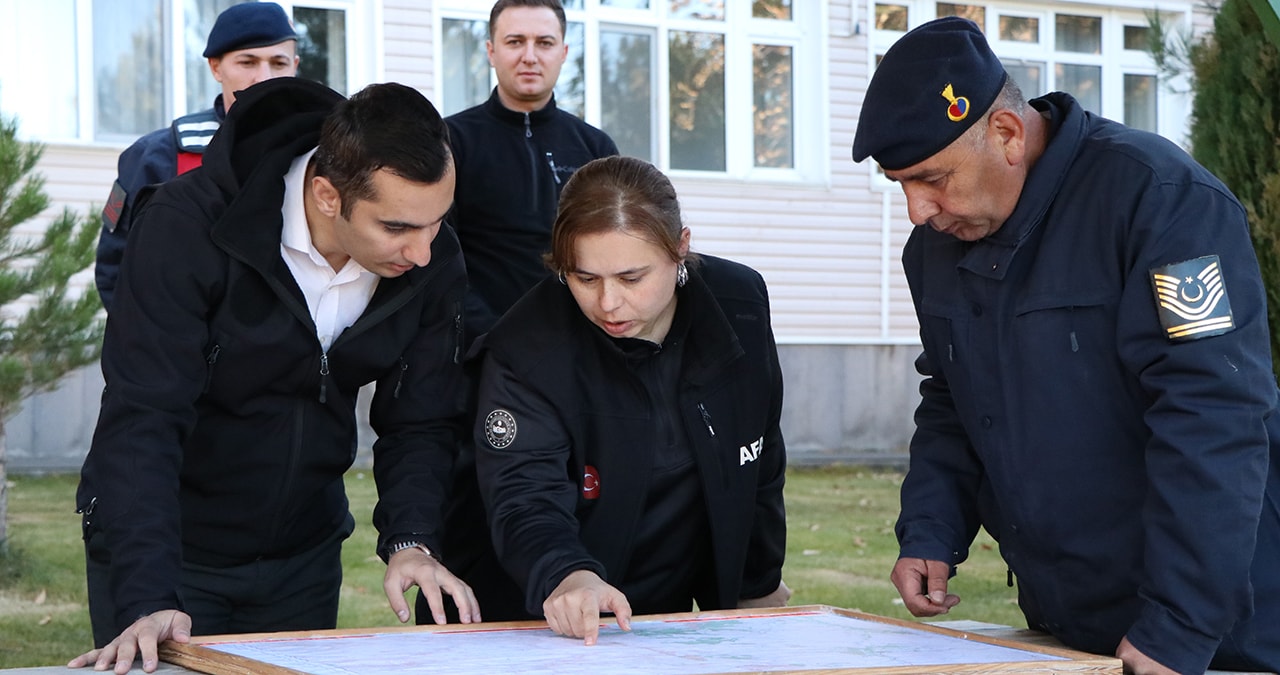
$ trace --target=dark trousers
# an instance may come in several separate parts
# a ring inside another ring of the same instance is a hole
[[[287,558],[261,560],[230,567],[208,567],[187,562],[183,564],[181,588],[179,592],[184,611],[191,616],[193,635],[204,635],[326,629],[335,628],[342,577],[341,546],[354,529],[354,520],[349,514],[345,522],[317,546]],[[116,608],[109,591],[109,554],[94,536],[86,544],[86,566],[89,606],[95,646],[100,648],[115,639],[130,624],[117,625]]]

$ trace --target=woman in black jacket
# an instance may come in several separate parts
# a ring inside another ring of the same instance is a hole
[[[682,225],[675,189],[659,169],[631,157],[607,157],[584,165],[564,187],[547,261],[556,275],[535,287],[484,337],[475,439],[477,474],[499,562],[521,589],[527,611],[543,614],[555,632],[596,642],[600,612],[612,612],[625,630],[632,615],[705,609],[785,605],[790,593],[781,578],[785,547],[784,481],[785,449],[779,426],[783,383],[771,328],[766,286],[758,272],[732,261],[689,254],[690,231]]]

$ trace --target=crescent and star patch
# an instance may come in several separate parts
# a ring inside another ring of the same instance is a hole
[[[496,449],[501,449],[510,445],[515,439],[517,435],[517,424],[512,414],[505,410],[498,409],[493,411],[486,416],[484,425],[485,437],[490,446]]]
[[[1170,342],[1181,342],[1219,335],[1232,331],[1235,327],[1229,300],[1222,276],[1221,262],[1216,254],[1151,269],[1150,274],[1160,321]]]

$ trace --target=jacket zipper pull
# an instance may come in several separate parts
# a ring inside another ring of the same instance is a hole
[[[531,124],[530,115],[527,111],[524,114],[525,138],[532,138]]]
[[[327,377],[330,371],[329,370],[327,353],[323,353],[321,358],[320,373],[321,377],[319,401],[322,403],[326,403],[327,399]]]
[[[555,182],[557,184],[561,183],[553,157],[553,153],[548,151],[545,154]]]
[[[1007,568],[1007,586],[1011,588],[1014,587],[1014,576],[1011,568]]]
[[[401,389],[405,372],[407,370],[408,366],[403,357],[401,357],[400,360],[401,367],[399,377],[393,392],[393,398],[398,399]]]
[[[699,403],[697,407],[706,426],[709,432],[710,436],[715,437],[716,434],[712,425],[709,413],[705,408],[703,404]]]

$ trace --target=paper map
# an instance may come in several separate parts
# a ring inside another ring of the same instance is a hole
[[[315,675],[388,675],[437,672],[453,675],[540,675],[593,673],[663,675],[814,669],[859,668],[1068,660],[1062,657],[990,644],[897,625],[822,612],[797,613],[634,622],[632,632],[623,632],[614,625],[603,626],[597,646],[585,647],[581,640],[557,636],[544,627],[440,632],[407,632],[210,643],[208,648]]]

